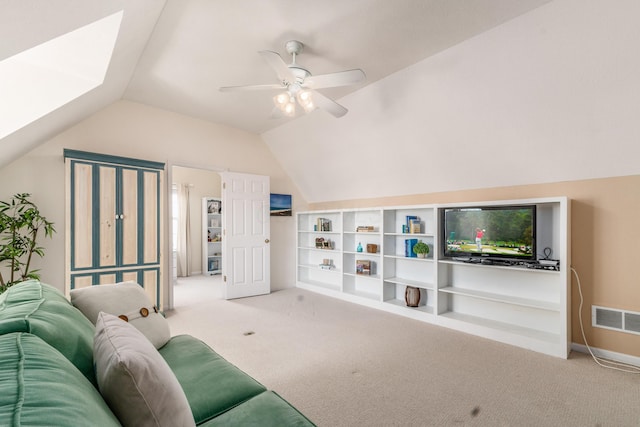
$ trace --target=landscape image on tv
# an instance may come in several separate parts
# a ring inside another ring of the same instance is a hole
[[[478,255],[513,258],[532,258],[534,247],[535,207],[526,206],[525,207],[477,208],[451,209],[445,211],[444,222],[444,235],[446,239],[445,256],[465,255]]]

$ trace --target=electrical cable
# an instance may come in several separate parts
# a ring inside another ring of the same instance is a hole
[[[583,326],[582,311],[584,301],[579,277],[575,268],[571,267],[571,269],[576,279],[580,298],[579,311],[579,320],[582,337],[586,347],[596,364],[602,367],[633,374],[640,374],[640,367],[626,363],[611,361],[595,355],[594,354],[587,341]]]

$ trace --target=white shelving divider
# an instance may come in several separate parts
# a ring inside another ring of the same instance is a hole
[[[301,212],[297,214],[297,286],[345,300],[562,358],[568,357],[570,342],[570,201],[565,197],[454,204],[442,204]],[[440,246],[441,212],[444,208],[479,206],[505,206],[509,205],[536,205],[537,248],[549,248],[560,263],[559,271],[532,269],[519,266],[489,265],[466,263],[443,257]],[[431,249],[425,259],[407,255],[404,244],[408,238],[426,242]],[[417,307],[407,307],[404,294],[408,286],[418,288],[421,300]],[[357,274],[356,265],[362,260],[370,262],[370,274]],[[331,221],[331,230],[317,231],[319,217]],[[330,239],[332,248],[316,248],[316,238]],[[416,217],[418,225],[411,230],[407,223],[408,218]],[[321,268],[323,259],[331,259],[332,269]],[[374,245],[376,252],[367,252],[367,244]],[[358,243],[364,249],[358,252]]]

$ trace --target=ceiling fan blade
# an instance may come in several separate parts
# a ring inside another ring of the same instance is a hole
[[[364,72],[360,69],[355,69],[333,73],[317,75],[313,75],[305,79],[304,86],[316,89],[320,88],[344,86],[358,83],[365,80],[366,76]]]
[[[264,51],[260,51],[258,52],[273,69],[275,70],[280,81],[287,84],[292,83],[296,81],[295,77],[285,62],[284,62],[279,54],[275,52],[266,50]]]
[[[314,90],[311,90],[313,94],[313,101],[317,107],[326,111],[334,116],[334,117],[339,118],[345,115],[348,111],[347,109],[333,100],[329,98]]]
[[[220,87],[219,90],[224,92],[225,91],[242,91],[265,90],[279,90],[285,88],[280,84],[264,84],[260,85],[254,85],[240,86]]]

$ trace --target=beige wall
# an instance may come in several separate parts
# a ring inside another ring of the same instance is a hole
[[[328,209],[434,203],[457,203],[559,196],[568,196],[571,200],[571,243],[572,265],[579,275],[584,299],[582,312],[586,336],[589,345],[606,350],[640,357],[640,335],[629,334],[591,327],[591,304],[640,312],[640,289],[638,276],[637,251],[635,247],[640,240],[640,175],[631,176],[555,183],[412,195],[407,196],[320,203],[311,204],[310,209]],[[576,280],[572,276],[572,342],[584,344],[578,319],[579,297]]]
[[[293,194],[294,210],[306,209],[306,205],[295,186],[285,173],[259,136],[250,133],[127,101],[119,101],[63,132],[0,170],[0,201],[18,192],[30,192],[44,215],[54,223],[57,231],[53,239],[41,240],[47,254],[43,260],[36,260],[35,267],[41,269],[43,281],[64,290],[65,242],[65,178],[63,152],[64,148],[163,162],[169,167],[173,165],[185,165],[211,169],[227,170],[269,176],[272,192]],[[271,224],[271,268],[272,290],[295,286],[295,268],[293,262],[281,262],[295,259],[295,223],[293,217],[273,218]],[[169,273],[167,256],[165,257],[164,294],[166,299]],[[164,254],[169,253],[169,239],[164,239]],[[165,187],[165,197],[171,187],[169,182]],[[165,173],[165,184],[169,177]],[[169,229],[167,221],[165,231]]]

